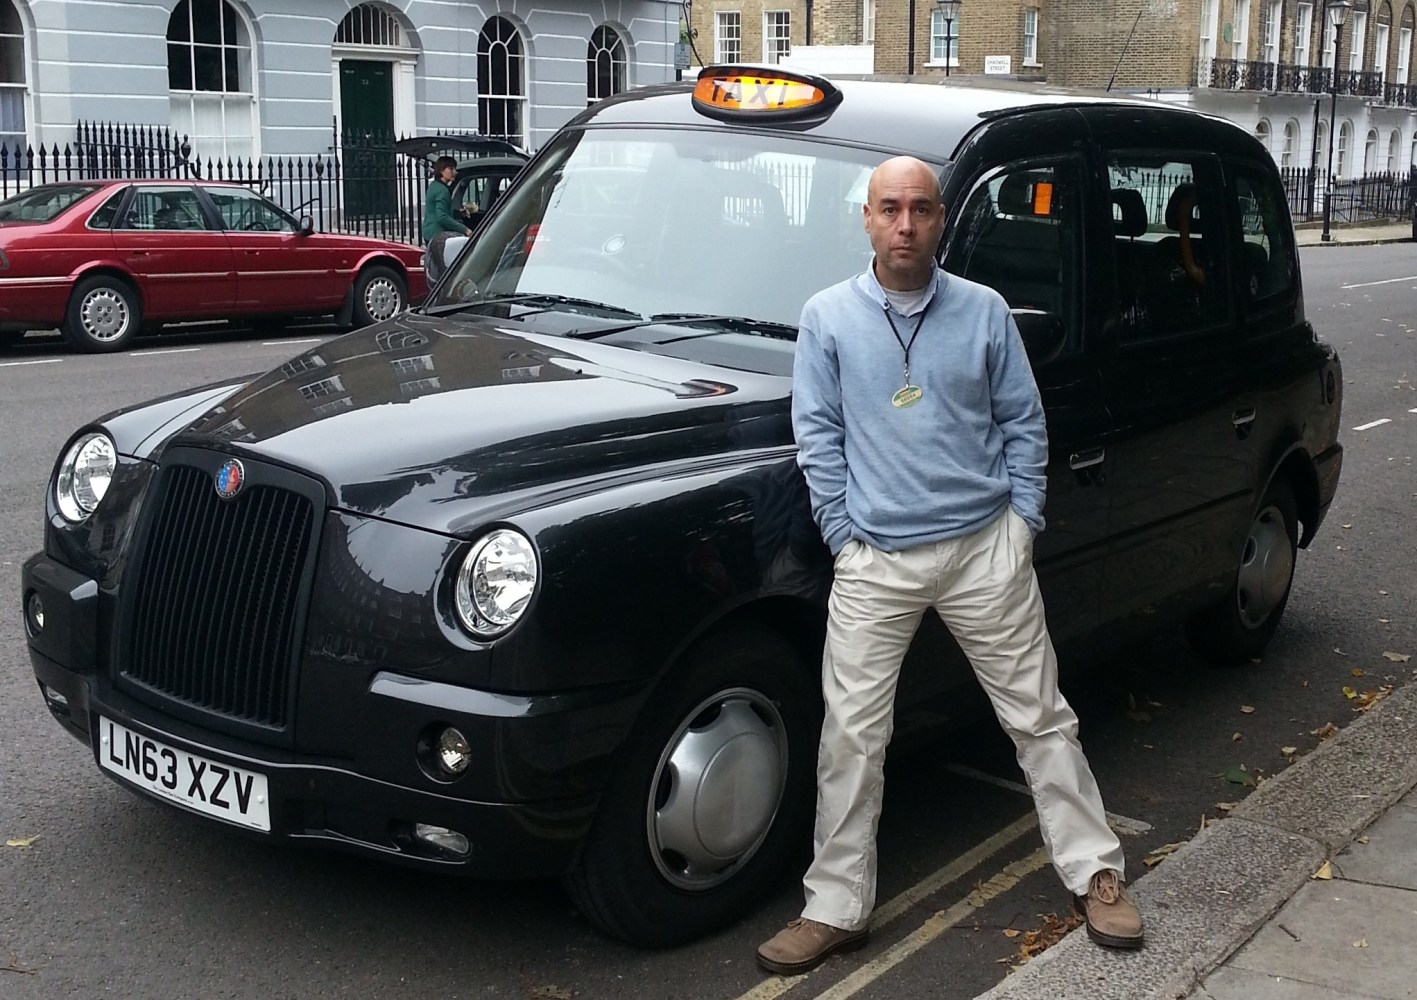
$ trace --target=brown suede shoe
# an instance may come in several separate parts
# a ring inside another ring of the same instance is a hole
[[[1095,942],[1106,947],[1121,949],[1138,949],[1143,945],[1143,929],[1140,911],[1126,894],[1118,872],[1109,869],[1096,873],[1091,879],[1087,895],[1074,897],[1075,908],[1085,917],[1088,936]]]
[[[757,950],[758,965],[771,972],[787,975],[803,974],[814,968],[834,952],[854,950],[867,943],[869,931],[866,927],[856,931],[848,931],[809,919],[800,917],[793,920],[782,930]]]

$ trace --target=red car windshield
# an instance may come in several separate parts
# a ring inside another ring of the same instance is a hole
[[[60,184],[41,187],[11,197],[0,202],[0,222],[49,222],[81,199],[98,190],[99,185],[83,184]]]

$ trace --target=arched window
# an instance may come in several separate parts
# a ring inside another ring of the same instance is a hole
[[[483,134],[507,139],[518,145],[524,145],[525,87],[523,44],[516,28],[505,18],[494,16],[487,21],[478,38],[479,131]]]
[[[179,0],[171,16],[167,31],[171,121],[173,131],[190,136],[195,154],[205,157],[247,157],[255,155],[255,105],[252,83],[252,55],[249,29],[233,4],[224,0]]]
[[[1329,157],[1328,128],[1326,122],[1320,121],[1315,132],[1315,161],[1319,171],[1325,172],[1331,169],[1331,163]]]
[[[22,23],[12,0],[0,0],[0,143],[7,147],[24,145],[26,138],[26,99],[27,95],[24,32]]]
[[[1394,129],[1390,135],[1386,165],[1387,172],[1394,173],[1400,169],[1400,159],[1402,138],[1400,129]]]
[[[407,45],[401,25],[391,12],[366,2],[355,7],[346,14],[337,29],[334,41],[336,45],[360,45],[386,47],[403,47]]]
[[[1294,164],[1294,158],[1297,147],[1300,128],[1298,121],[1291,118],[1285,125],[1280,163],[1281,168],[1292,168]]]
[[[1257,124],[1255,128],[1255,137],[1265,146],[1266,150],[1270,150],[1271,132],[1271,126],[1268,119],[1261,119]]]
[[[1376,129],[1369,129],[1365,141],[1363,167],[1364,174],[1375,173],[1378,147],[1378,134]]]
[[[1353,136],[1353,125],[1351,120],[1346,120],[1340,125],[1337,139],[1335,173],[1336,177],[1343,177],[1349,174],[1348,154],[1352,146]]]
[[[623,91],[626,87],[626,73],[627,65],[625,44],[619,34],[611,27],[603,25],[595,30],[588,44],[587,69],[588,103],[592,104],[601,99]]]

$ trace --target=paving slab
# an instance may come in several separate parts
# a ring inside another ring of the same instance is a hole
[[[1417,896],[1417,892],[1342,880],[1314,880],[1305,885],[1268,925],[1259,931],[1229,962],[1227,967],[1379,997],[1389,1000],[1417,1000]]]
[[[1265,975],[1251,971],[1226,967],[1218,970],[1207,979],[1204,985],[1193,994],[1189,1000],[1386,1000],[1376,995],[1360,992],[1348,987],[1336,989],[1325,986]]]
[[[1417,891],[1417,805],[1411,794],[1366,830],[1367,843],[1354,842],[1333,861],[1336,873],[1344,879]]]

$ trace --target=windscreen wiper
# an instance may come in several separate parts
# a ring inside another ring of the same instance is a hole
[[[556,310],[587,313],[616,318],[627,318],[642,322],[645,318],[641,314],[625,308],[593,300],[556,294],[527,292],[502,295],[448,305],[429,307],[424,310],[425,315],[438,317],[500,304],[516,304],[534,307],[518,315],[518,317]]]
[[[727,332],[795,341],[798,331],[796,325],[739,316],[702,313],[659,313],[650,316],[635,324],[573,333],[566,335],[579,339],[597,339],[614,334],[656,325],[674,325],[705,328],[717,332]],[[692,339],[701,334],[657,342],[663,344]]]

